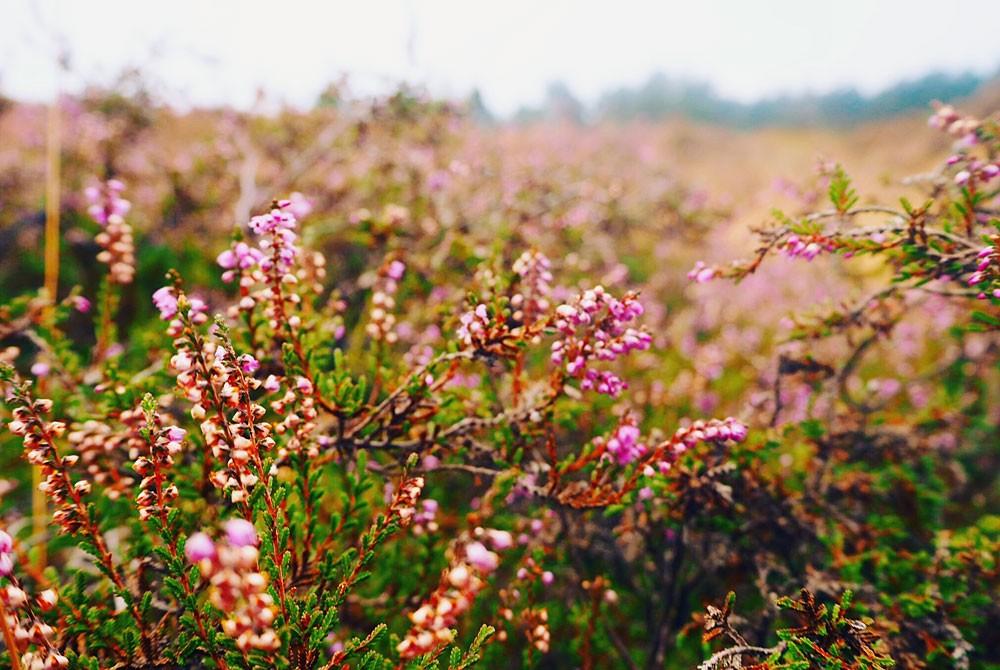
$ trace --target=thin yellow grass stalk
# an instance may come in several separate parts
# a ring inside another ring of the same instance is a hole
[[[45,250],[45,287],[48,298],[54,305],[57,299],[60,257],[60,242],[61,166],[60,162],[61,148],[60,111],[58,93],[49,108],[47,118],[47,152]],[[32,513],[34,537],[42,539],[47,531],[48,514],[45,494],[40,490],[41,478],[41,470],[36,465],[33,469]],[[47,559],[45,541],[39,543],[38,561],[40,566],[45,566]]]

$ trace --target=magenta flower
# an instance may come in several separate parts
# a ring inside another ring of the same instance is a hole
[[[632,351],[648,349],[652,343],[651,334],[627,325],[645,311],[634,294],[629,293],[619,300],[610,295],[600,285],[582,293],[572,302],[557,306],[554,325],[564,337],[552,343],[550,360],[557,365],[564,365],[569,376],[580,380],[581,389],[590,390],[616,397],[627,387],[626,382],[613,373],[594,369],[591,365],[594,361],[612,361]]]
[[[190,563],[197,563],[205,559],[211,559],[215,557],[216,553],[216,548],[214,543],[210,537],[203,532],[198,532],[189,537],[185,545],[185,554]]]
[[[484,572],[491,572],[497,568],[499,564],[499,558],[496,553],[489,550],[481,542],[471,542],[466,547],[466,557],[472,566]]]
[[[387,276],[395,281],[399,281],[403,276],[406,266],[402,261],[394,260],[390,264],[386,272]]]
[[[238,360],[239,364],[242,371],[247,374],[253,374],[260,368],[260,364],[251,354],[242,354]]]
[[[618,426],[613,435],[606,442],[606,449],[616,459],[619,464],[625,464],[633,462],[645,454],[648,450],[645,444],[639,443],[640,431],[638,427],[629,421]]]
[[[250,522],[243,519],[231,519],[226,522],[224,528],[228,542],[235,547],[255,546],[258,542],[258,537],[255,528]]]
[[[707,265],[702,261],[697,261],[693,269],[687,273],[687,278],[698,283],[705,283],[713,279],[716,273],[715,269]]]
[[[73,301],[73,305],[76,310],[81,313],[88,313],[92,306],[90,301],[86,297],[80,296],[74,296]]]
[[[491,529],[488,532],[489,539],[494,549],[499,550],[504,550],[513,546],[513,537],[511,533],[507,531]]]
[[[153,304],[160,313],[161,319],[166,320],[172,319],[177,313],[178,309],[178,303],[177,298],[172,287],[163,287],[154,292],[152,298]]]

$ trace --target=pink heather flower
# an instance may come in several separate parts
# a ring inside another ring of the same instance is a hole
[[[0,577],[6,577],[12,574],[13,570],[13,560],[10,553],[0,553]]]
[[[397,260],[393,260],[386,271],[386,275],[394,281],[400,281],[405,271],[405,264],[401,261]]]
[[[225,269],[232,269],[236,267],[238,263],[237,254],[231,249],[226,249],[217,256],[217,261],[218,265]]]
[[[480,542],[471,542],[466,547],[466,556],[469,562],[475,567],[481,571],[486,572],[491,572],[497,568],[499,564],[499,559],[496,553],[489,550]]]
[[[6,531],[0,530],[0,554],[4,554],[12,552],[13,548],[13,539]]]
[[[88,187],[84,193],[90,204],[87,211],[95,221],[104,226],[108,223],[112,216],[123,217],[127,214],[131,207],[131,202],[120,197],[125,185],[119,180],[111,179],[100,187]]]
[[[554,581],[554,574],[550,571],[544,571],[541,576],[541,580],[543,584],[548,585],[552,584]]]
[[[172,426],[167,429],[167,433],[166,433],[168,441],[173,442],[181,442],[185,437],[187,432],[186,430],[176,426]]]
[[[233,247],[222,252],[217,257],[217,262],[225,271],[222,276],[224,281],[231,282],[236,276],[236,270],[247,270],[260,264],[265,255],[259,248],[253,247],[244,242],[238,242]]]
[[[614,433],[605,443],[607,451],[622,465],[635,461],[647,452],[647,446],[639,442],[640,434],[639,428],[629,421],[618,426]]]
[[[255,528],[250,522],[243,519],[230,519],[225,524],[224,528],[229,544],[235,547],[255,546],[258,542],[258,537]]]
[[[216,553],[216,548],[214,543],[210,537],[203,532],[198,532],[189,537],[185,545],[185,554],[189,562],[193,563],[197,563],[205,559],[211,559],[215,557]]]
[[[91,308],[91,303],[86,297],[80,296],[74,296],[73,301],[73,306],[78,312],[83,313],[88,313]]]
[[[962,170],[956,174],[954,179],[955,183],[960,185],[965,184],[970,180],[971,174],[969,170]]]
[[[460,325],[456,332],[459,339],[464,346],[473,346],[483,336],[484,332],[488,329],[490,322],[488,310],[485,304],[480,303],[473,309],[462,314],[460,318]]]
[[[271,392],[277,392],[280,388],[280,381],[276,376],[272,374],[265,379],[263,383],[263,387],[266,391]]]
[[[33,375],[37,377],[45,377],[50,373],[51,369],[50,365],[44,362],[36,362],[31,366],[30,370]]]
[[[251,354],[243,354],[238,359],[239,364],[242,371],[247,374],[253,374],[260,368],[260,364]]]
[[[276,232],[293,230],[297,226],[297,221],[292,213],[283,211],[290,203],[287,201],[283,201],[278,208],[274,208],[268,213],[252,217],[248,225],[255,234],[260,235]]]
[[[152,298],[153,304],[160,313],[161,320],[170,320],[177,314],[178,306],[177,298],[172,287],[163,287],[154,292]]]
[[[538,251],[525,251],[512,265],[512,271],[520,277],[520,290],[511,299],[511,304],[515,309],[514,318],[525,323],[533,323],[538,315],[545,313],[549,310],[552,291],[551,285],[553,278],[551,270],[551,262],[545,255]]]
[[[700,442],[711,442],[722,443],[728,440],[732,440],[736,442],[741,442],[747,437],[748,429],[746,425],[730,416],[723,420],[712,419],[707,421],[697,420],[687,427],[679,428],[675,434],[676,445],[675,450],[680,453]]]
[[[654,494],[653,489],[647,486],[642,488],[638,491],[638,498],[641,500],[647,500],[652,498]]]
[[[714,278],[716,273],[715,269],[706,265],[704,262],[699,260],[695,264],[694,268],[687,273],[687,278],[698,283],[706,283]]]
[[[589,366],[594,361],[612,361],[634,350],[647,350],[652,344],[652,335],[627,325],[645,311],[633,293],[629,293],[619,300],[610,295],[600,285],[582,293],[574,301],[557,306],[554,325],[564,337],[552,343],[550,360],[557,365],[564,365],[568,375],[580,380],[581,390],[594,390],[615,397],[628,385],[616,375],[606,371],[599,371]]]
[[[489,538],[494,549],[499,550],[504,550],[513,546],[513,537],[511,533],[507,531],[497,530],[489,530],[488,533]]]
[[[799,257],[804,258],[809,261],[813,260],[817,256],[829,248],[817,241],[805,242],[797,235],[792,234],[786,241],[782,248],[783,253],[787,256],[792,258]]]
[[[190,297],[189,302],[190,308],[189,313],[189,317],[193,318],[199,314],[204,314],[207,310],[207,304],[202,299],[195,297]]]

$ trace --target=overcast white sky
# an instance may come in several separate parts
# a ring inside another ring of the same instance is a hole
[[[993,72],[1000,66],[1000,0],[607,0],[354,0],[349,2],[289,0],[0,0],[0,91],[22,98],[46,99],[54,89],[54,35],[70,48],[74,74],[62,80],[64,88],[77,88],[82,81],[107,81],[128,65],[146,69],[158,90],[182,105],[227,103],[251,105],[259,85],[277,100],[309,106],[326,83],[347,72],[354,92],[367,93],[386,89],[403,80],[425,85],[437,94],[461,96],[479,86],[491,108],[504,114],[541,98],[547,83],[560,78],[587,101],[613,85],[639,83],[655,71],[711,81],[721,93],[746,100],[778,92],[821,91],[852,84],[868,92],[931,70]]]

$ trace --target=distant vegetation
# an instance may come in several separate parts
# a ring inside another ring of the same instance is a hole
[[[578,100],[565,84],[558,82],[551,84],[541,107],[522,108],[515,116],[515,121],[526,122],[555,118],[566,118],[577,121],[613,121],[658,120],[675,116],[742,128],[749,128],[773,125],[847,125],[894,116],[912,110],[925,109],[931,100],[951,101],[971,95],[998,75],[984,76],[973,73],[952,74],[932,73],[915,80],[904,81],[873,95],[866,95],[853,88],[845,88],[822,94],[785,95],[744,103],[723,97],[707,83],[670,77],[659,72],[637,87],[622,87],[605,92],[591,107]]]

